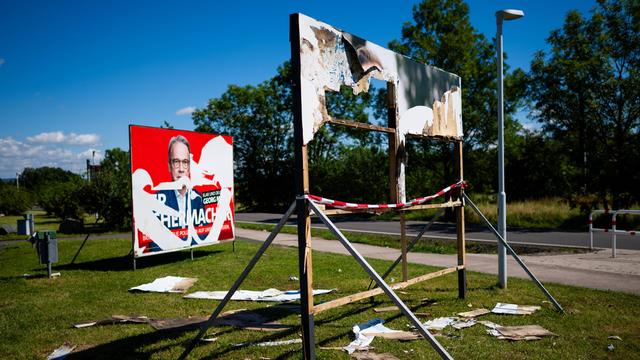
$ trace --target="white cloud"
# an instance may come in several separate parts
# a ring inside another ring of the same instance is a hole
[[[193,113],[196,109],[196,108],[192,106],[188,106],[180,109],[176,111],[176,115],[189,115]]]
[[[55,140],[52,141],[37,143],[29,139],[25,142],[13,139],[12,137],[0,138],[0,178],[14,178],[16,173],[21,173],[24,168],[30,167],[34,168],[43,166],[58,167],[77,173],[82,174],[86,171],[86,159],[92,160],[94,150],[95,152],[95,163],[100,162],[103,158],[102,150],[94,148],[87,148],[77,151],[67,145],[69,141],[77,141],[72,145],[76,146],[87,139],[78,138],[72,134],[66,136],[64,142],[56,140],[60,138],[54,133],[47,136],[35,136],[42,140]]]
[[[73,145],[83,145],[98,144],[100,140],[100,136],[96,134],[79,134],[73,133],[66,134],[61,131],[56,131],[52,132],[47,132],[41,133],[35,136],[27,137],[27,142],[38,143],[61,143]]]

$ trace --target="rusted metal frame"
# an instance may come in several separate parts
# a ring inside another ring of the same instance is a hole
[[[377,273],[360,253],[352,245],[335,225],[331,221],[312,201],[308,201],[309,205],[320,219],[327,227],[339,240],[351,255],[374,280],[378,286],[392,301],[416,328],[423,337],[428,340],[431,345],[443,359],[453,359],[449,353],[444,348],[429,332],[403,301],[397,295],[393,290]]]
[[[466,264],[466,250],[465,229],[465,225],[464,202],[461,206],[455,208],[457,236],[457,263],[464,267]],[[459,181],[464,181],[463,164],[463,141],[456,141],[454,147],[455,165]],[[458,284],[459,298],[462,299],[466,298],[467,286],[466,268],[464,268],[458,271]],[[464,187],[460,185],[451,195],[457,195],[457,199],[462,199],[462,195],[464,192]]]
[[[444,209],[439,209],[429,222],[429,223],[424,226],[416,237],[408,244],[407,248],[407,252],[410,252],[415,245],[422,237],[426,231],[430,228],[437,218],[438,218],[444,213]],[[402,254],[394,262],[385,272],[382,276],[383,280],[392,272],[402,259]],[[370,289],[373,283],[372,279],[367,289]]]
[[[351,120],[340,119],[334,118],[325,121],[326,123],[343,126],[361,129],[372,131],[384,132],[388,133],[395,134],[396,130],[395,128],[386,127],[365,123],[358,122]]]
[[[529,276],[539,288],[547,297],[554,305],[559,312],[565,313],[562,307],[537,278],[528,268],[521,259],[512,248],[504,239],[491,223],[484,215],[468,196],[463,192],[462,194],[465,200],[480,217],[484,220],[486,224],[489,228],[494,234],[497,238],[505,247],[508,253],[510,253],[512,256],[521,267]]]
[[[265,241],[236,280],[221,302],[218,305],[209,318],[200,328],[200,330],[194,339],[181,355],[178,359],[185,359],[202,338],[206,332],[213,324],[216,318],[220,313],[251,271],[286,223],[296,207],[296,202],[294,201],[275,227],[271,232]]]
[[[385,293],[381,288],[375,288],[370,290],[365,291],[329,301],[316,305],[314,309],[315,314],[357,301]],[[394,290],[402,289],[421,282],[449,274],[458,271],[460,266],[444,269],[439,271],[419,276],[397,284],[390,285],[390,288]]]
[[[302,96],[300,48],[300,14],[290,14],[290,35],[293,88],[293,110],[295,158],[295,182],[297,217],[298,249],[299,276],[301,300],[301,312],[303,351],[303,358],[308,359],[315,359],[315,344],[312,285],[312,265],[311,234],[309,210],[309,203],[304,196],[309,193],[308,158],[307,148],[304,144],[302,110]]]

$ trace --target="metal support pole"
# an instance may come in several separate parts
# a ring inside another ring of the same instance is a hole
[[[407,253],[410,252],[415,245],[422,237],[426,231],[430,228],[437,218],[438,218],[443,214],[445,210],[441,207],[436,213],[429,222],[429,223],[425,225],[417,236],[411,241],[407,247]],[[399,264],[402,259],[402,255],[400,255],[388,269],[384,273],[380,278],[385,279],[395,268]],[[373,278],[368,287],[369,290],[373,282]]]
[[[265,241],[253,257],[222,300],[218,305],[207,321],[200,327],[200,331],[190,344],[181,355],[178,359],[185,359],[212,325],[214,321],[237,290],[263,254],[271,244],[293,212],[296,207],[296,202],[294,201]]]
[[[499,172],[498,215],[498,230],[502,238],[506,241],[507,237],[506,226],[506,199],[504,171],[504,109],[503,86],[503,38],[502,29],[503,19],[500,15],[496,17],[497,32],[496,36],[497,58],[497,71],[498,119],[498,168]],[[503,244],[499,242],[498,247],[498,277],[499,285],[502,289],[507,287],[507,277],[506,250]]]
[[[377,273],[358,251],[352,245],[344,236],[341,232],[330,220],[311,200],[307,202],[314,212],[334,235],[338,238],[343,245],[369,275],[394,303],[416,328],[424,338],[428,340],[433,347],[443,359],[453,359],[449,353],[442,346],[429,332],[420,321]]]
[[[558,311],[564,313],[563,308],[547,290],[544,286],[537,278],[528,268],[521,259],[510,246],[501,236],[491,223],[465,193],[462,193],[464,197],[469,204],[474,210],[485,222],[490,229],[495,234],[498,239],[506,248],[512,256],[546,296],[554,305]]]
[[[190,258],[193,262],[194,258],[193,253],[193,249],[191,247],[190,252]]]

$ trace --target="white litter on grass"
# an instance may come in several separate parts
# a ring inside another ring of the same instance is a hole
[[[471,327],[475,325],[476,325],[477,321],[474,319],[457,319],[449,325],[458,330],[465,328]]]
[[[271,288],[263,291],[238,290],[232,295],[231,300],[246,301],[260,301],[287,302],[300,300],[300,294],[299,290],[285,291],[281,291],[277,289]],[[184,296],[184,298],[193,299],[199,299],[222,300],[227,295],[228,291],[198,291]],[[335,289],[320,289],[316,290],[313,290],[313,295],[321,295],[335,291]]]
[[[297,338],[299,339],[294,339],[278,341],[273,341],[257,343],[241,343],[233,344],[234,347],[255,346],[263,347],[278,346],[284,345],[297,344],[302,343],[302,339]]]
[[[380,334],[401,333],[402,331],[390,329],[383,325],[384,319],[376,318],[372,320],[353,326],[352,331],[354,332],[356,339],[348,345],[342,348],[350,354],[351,354],[357,350],[368,350],[371,343],[375,337],[375,334]]]
[[[540,306],[522,305],[503,303],[497,303],[495,307],[492,310],[493,313],[500,314],[524,315],[528,315],[533,313],[541,308]]]
[[[167,276],[165,277],[156,279],[151,283],[144,284],[136,287],[130,288],[129,291],[159,292],[164,293],[183,293],[198,280],[194,278],[190,278],[171,276]]]
[[[49,356],[48,354],[47,360],[56,360],[63,359],[75,349],[75,347],[65,343],[61,346],[53,351]]]
[[[424,327],[428,330],[435,330],[440,331],[444,329],[446,327],[450,325],[455,321],[456,321],[456,318],[450,317],[439,317],[441,318],[436,318],[428,321],[423,324]]]

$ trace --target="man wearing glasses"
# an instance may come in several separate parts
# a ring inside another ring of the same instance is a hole
[[[182,187],[176,190],[162,190],[157,193],[157,198],[167,206],[178,211],[180,217],[170,216],[162,216],[160,219],[166,227],[173,231],[176,235],[184,240],[188,238],[187,226],[192,225],[196,228],[208,225],[210,221],[206,217],[202,197],[195,189],[191,189],[183,184]],[[172,177],[172,181],[177,182],[182,178],[187,178],[184,180],[190,180],[190,146],[188,140],[182,135],[171,137],[168,147],[168,166]],[[199,234],[201,238],[206,237],[206,234]]]

